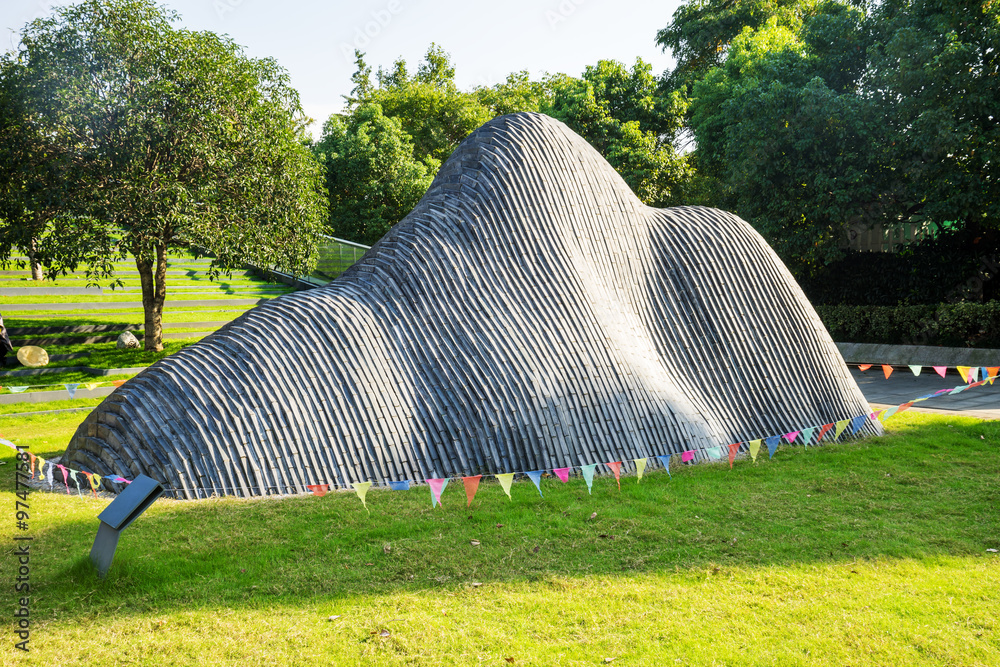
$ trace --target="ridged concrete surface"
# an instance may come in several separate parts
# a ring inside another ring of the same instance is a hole
[[[820,320],[776,255],[750,226],[730,213],[704,208],[652,209],[641,204],[603,157],[563,124],[536,113],[498,117],[469,136],[449,159],[420,203],[353,267],[329,286],[268,301],[196,344],[150,367],[114,393],[82,424],[67,450],[67,460],[91,472],[155,477],[181,497],[203,497],[213,492],[246,495],[303,492],[307,484],[398,480],[545,469],[631,459],[705,448],[774,435],[864,414],[868,406]],[[866,419],[865,432],[874,433],[880,426]]]

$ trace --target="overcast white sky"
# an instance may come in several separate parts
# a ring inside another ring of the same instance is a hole
[[[258,0],[170,0],[164,4],[180,14],[184,27],[227,34],[255,57],[273,56],[290,74],[293,86],[299,91],[306,113],[316,119],[314,137],[325,119],[342,108],[342,96],[350,92],[354,46],[361,47],[374,71],[380,66],[387,68],[401,55],[413,71],[432,41],[451,54],[460,88],[499,83],[512,71],[527,70],[536,77],[544,72],[578,74],[599,59],[615,59],[630,65],[640,56],[659,74],[673,64],[654,42],[657,30],[667,25],[680,0],[508,0],[500,3],[477,0],[365,0],[321,2]],[[31,19],[49,14],[53,2],[46,0],[3,0],[0,4],[0,25],[4,50],[15,47],[20,29]]]

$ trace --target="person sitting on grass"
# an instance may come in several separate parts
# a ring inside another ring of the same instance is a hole
[[[6,366],[6,355],[14,350],[3,321],[2,314],[0,314],[0,369]]]

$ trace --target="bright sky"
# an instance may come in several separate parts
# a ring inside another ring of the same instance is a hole
[[[536,78],[545,72],[577,75],[600,59],[614,59],[631,66],[638,56],[650,64],[657,75],[672,65],[673,60],[654,43],[656,31],[667,25],[680,0],[509,0],[497,3],[478,0],[339,0],[312,2],[297,0],[167,0],[166,5],[180,14],[183,27],[229,35],[253,57],[273,57],[290,73],[292,84],[299,92],[306,113],[317,120],[312,129],[316,137],[325,118],[343,108],[342,96],[350,92],[354,47],[361,48],[374,72],[380,65],[387,69],[402,55],[412,74],[432,41],[450,52],[460,89],[503,82],[509,72],[527,70]],[[24,0],[0,3],[0,22],[4,50],[15,47],[20,29],[33,18],[49,15],[53,1]]]

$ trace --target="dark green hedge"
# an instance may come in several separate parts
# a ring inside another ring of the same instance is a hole
[[[836,342],[929,345],[956,347],[1000,348],[1000,300],[984,303],[963,303],[915,306],[879,306],[817,305],[816,310]]]

